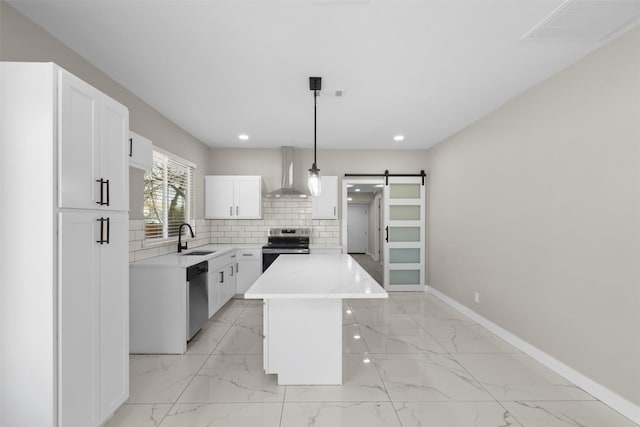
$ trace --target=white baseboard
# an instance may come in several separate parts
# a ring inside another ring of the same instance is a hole
[[[479,324],[528,355],[563,377],[581,388],[634,422],[640,425],[640,407],[620,396],[609,389],[586,376],[508,331],[439,291],[427,285],[425,290]]]

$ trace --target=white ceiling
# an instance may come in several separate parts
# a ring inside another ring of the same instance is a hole
[[[453,134],[637,24],[640,0],[618,1],[577,1],[595,6],[596,15],[587,19],[593,26],[614,25],[599,41],[577,41],[553,37],[540,41],[521,39],[552,13],[567,6],[562,0],[382,1],[371,0],[211,1],[33,1],[17,0],[9,3],[197,138],[214,147],[278,147],[284,145],[311,148],[313,144],[313,96],[308,85],[308,76],[322,76],[324,89],[342,89],[346,95],[340,98],[325,96],[318,98],[318,148],[377,148],[381,149],[428,148]],[[402,144],[392,141],[397,133],[406,136]],[[241,132],[250,135],[249,141],[238,141]]]

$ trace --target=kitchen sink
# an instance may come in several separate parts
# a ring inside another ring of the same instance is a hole
[[[191,251],[193,252],[183,253],[181,254],[184,256],[199,256],[208,255],[213,253],[216,251]]]

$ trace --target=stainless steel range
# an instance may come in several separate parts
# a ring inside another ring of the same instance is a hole
[[[310,228],[270,228],[268,234],[268,243],[262,247],[262,256],[263,272],[271,265],[280,254],[294,254],[305,255],[310,253],[309,247],[310,235]]]

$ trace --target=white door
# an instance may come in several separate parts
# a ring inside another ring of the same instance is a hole
[[[261,206],[262,202],[261,185],[261,176],[239,176],[235,178],[235,193],[234,197],[235,201],[234,212],[235,217],[240,219],[257,218],[261,218]]]
[[[338,215],[337,209],[338,201],[338,176],[321,176],[321,194],[316,197],[312,197],[312,219],[337,219]]]
[[[64,71],[59,71],[58,146],[59,155],[58,166],[59,184],[58,191],[59,207],[94,209],[98,207],[96,203],[100,201],[101,184],[95,181],[100,179],[98,159],[99,141],[99,126],[98,121],[100,92],[83,81]],[[106,196],[106,186],[102,184],[103,200]]]
[[[100,383],[101,421],[112,413],[128,398],[129,390],[129,278],[128,257],[128,215],[124,213],[105,212],[102,218],[109,218],[108,237],[106,223],[102,234],[109,243],[98,244],[100,252]]]
[[[366,253],[367,247],[368,212],[368,207],[364,205],[348,205],[347,225],[348,241],[348,253]]]
[[[205,218],[210,219],[226,219],[231,218],[234,214],[234,178],[231,176],[205,176]]]
[[[384,257],[384,286],[387,291],[419,291],[424,290],[425,276],[425,228],[426,224],[425,203],[425,187],[422,183],[422,177],[389,177],[389,183],[384,192],[384,210],[385,232]]]
[[[103,94],[100,101],[100,139],[99,143],[100,151],[99,156],[100,162],[99,173],[101,178],[109,181],[104,185],[109,204],[101,205],[103,209],[122,211],[127,211],[129,203],[128,164],[127,142],[129,131],[129,113],[127,108]]]
[[[68,427],[84,427],[98,425],[100,411],[99,390],[100,373],[99,286],[99,244],[95,242],[100,239],[100,224],[97,220],[100,216],[92,213],[60,213],[59,218],[59,239],[58,332],[59,336],[58,353],[58,425]]]

